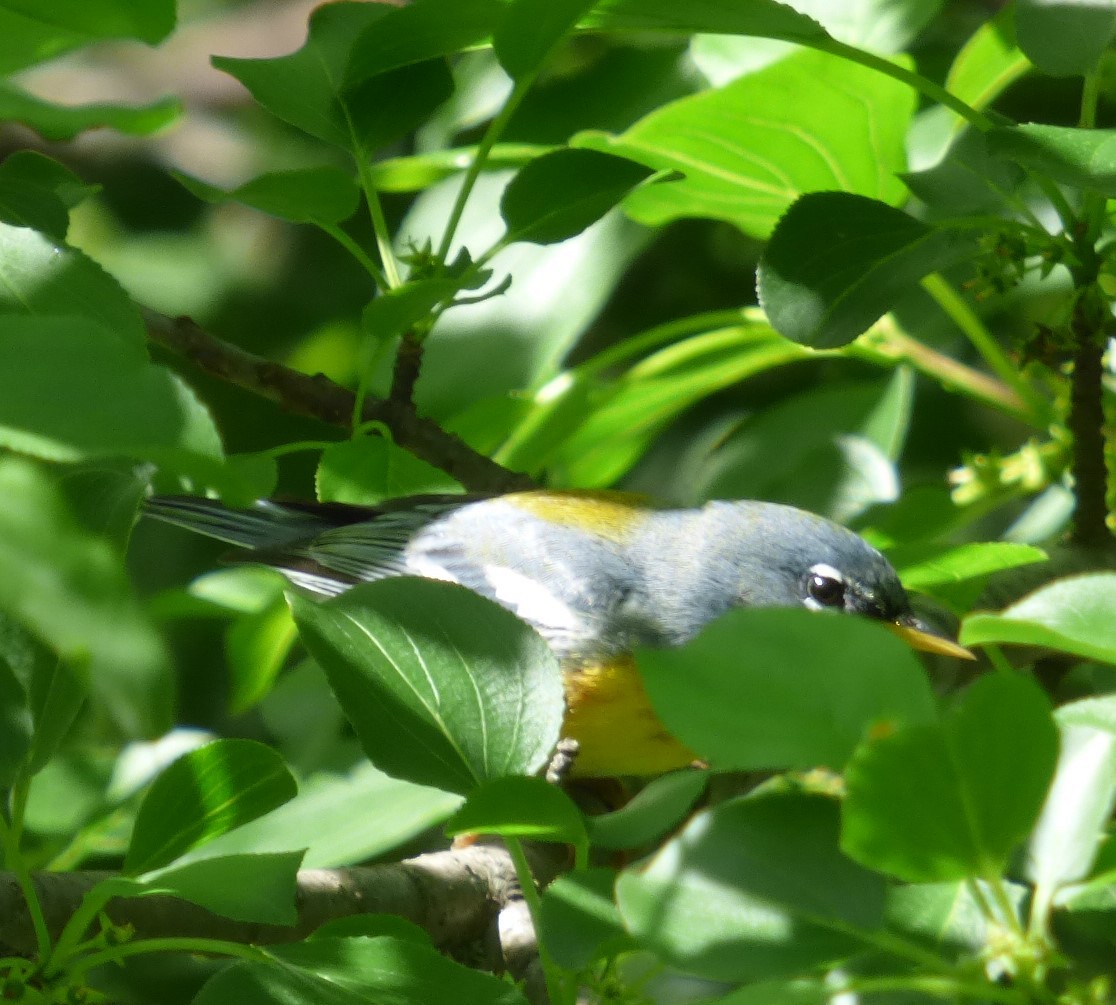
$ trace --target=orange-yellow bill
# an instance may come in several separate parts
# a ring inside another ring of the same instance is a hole
[[[935,634],[911,619],[911,623],[899,622],[890,623],[888,627],[912,648],[917,650],[951,656],[960,659],[973,660],[977,658],[971,651],[950,639]]]

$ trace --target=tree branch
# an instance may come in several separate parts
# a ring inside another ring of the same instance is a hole
[[[310,869],[299,871],[296,900],[298,919],[293,927],[236,922],[169,895],[114,899],[105,911],[116,925],[132,924],[136,938],[206,938],[260,945],[301,940],[330,919],[365,913],[386,913],[402,917],[423,928],[438,948],[448,950],[474,944],[488,932],[502,908],[519,897],[515,870],[504,847],[477,843],[468,847],[426,854],[398,863],[338,869]],[[105,872],[39,873],[32,876],[52,938],[56,938],[89,889],[114,874]],[[13,873],[0,873],[0,953],[30,956],[36,952],[35,937],[22,893]],[[564,847],[552,844],[531,849],[531,866],[540,885],[546,885],[566,864]]]
[[[172,318],[141,307],[149,339],[219,379],[276,402],[284,410],[345,428],[350,427],[355,400],[354,393],[319,374],[311,376],[251,353],[216,338],[187,317]],[[528,476],[507,470],[471,448],[432,421],[419,416],[409,396],[386,399],[367,398],[363,405],[362,421],[384,423],[398,445],[449,474],[471,491],[496,493],[536,487]]]

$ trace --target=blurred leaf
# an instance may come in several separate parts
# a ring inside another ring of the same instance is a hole
[[[975,253],[975,238],[952,230],[936,230],[878,200],[847,193],[819,192],[802,196],[780,220],[762,258],[757,276],[760,302],[773,327],[787,337],[817,349],[844,346],[868,329],[923,277]]]
[[[1116,605],[1116,573],[1093,573],[1061,579],[1039,589],[997,614],[975,613],[966,618],[962,626],[960,642],[964,645],[1003,643],[1042,646],[1109,663],[1116,663],[1116,621],[1110,616]]]
[[[10,788],[24,767],[26,756],[31,748],[33,733],[33,721],[26,692],[10,667],[6,653],[0,647],[0,790],[6,790]]]
[[[996,898],[988,883],[978,880],[959,882],[911,885],[895,884],[889,888],[886,911],[888,927],[929,944],[943,956],[960,951],[979,953],[996,934],[997,922],[987,916],[986,905]],[[1013,905],[1019,908],[1030,894],[1030,888],[1018,883],[1003,882],[999,885],[1006,891]]]
[[[0,317],[0,444],[51,460],[73,461],[78,459],[121,456],[190,464],[191,455],[213,462],[223,453],[217,432],[208,411],[170,369],[154,365],[115,332],[80,317]]]
[[[842,846],[856,861],[910,882],[933,882],[965,878],[1000,877],[1010,854],[1035,824],[1053,774],[1058,744],[1048,701],[1034,682],[1005,672],[977,679],[940,724],[907,726],[889,734],[878,734],[858,750],[847,767]]]
[[[183,115],[183,107],[177,98],[165,98],[140,107],[101,103],[78,105],[62,105],[38,98],[8,81],[0,81],[0,120],[21,123],[48,140],[63,141],[74,140],[81,132],[108,127],[124,134],[145,136],[155,132],[178,120]],[[0,37],[3,33],[4,12],[0,9]],[[0,62],[5,61],[4,45],[0,42]]]
[[[653,173],[652,169],[622,158],[589,150],[565,149],[542,155],[522,167],[506,188],[499,208],[508,229],[506,241],[526,241],[537,244],[558,243],[576,235],[594,223],[614,206],[633,188]]]
[[[69,210],[96,191],[99,187],[85,184],[67,168],[53,159],[34,151],[19,150],[7,156],[0,166],[0,222],[41,231],[59,243],[64,242],[69,223]]]
[[[316,488],[319,501],[372,506],[383,501],[412,495],[454,493],[461,492],[461,485],[449,475],[396,445],[388,437],[372,435],[333,444],[323,451],[316,475]]]
[[[270,605],[262,611],[239,618],[230,627],[225,640],[226,656],[233,683],[228,703],[234,716],[242,714],[259,702],[268,692],[285,663],[298,634],[284,597],[279,594]]]
[[[297,796],[277,808],[218,837],[189,853],[184,860],[305,849],[304,868],[332,868],[366,861],[395,850],[428,829],[441,823],[461,804],[459,796],[393,779],[363,761],[346,774],[317,774],[302,782]]]
[[[359,914],[331,919],[320,926],[308,937],[312,940],[322,938],[344,938],[359,937],[376,938],[385,936],[400,940],[411,942],[417,945],[431,947],[432,943],[429,933],[417,925],[401,917],[387,914]]]
[[[913,546],[892,550],[888,557],[897,569],[905,586],[910,590],[933,592],[935,588],[1046,560],[1046,552],[1033,546],[1008,542],[971,542],[943,551],[940,546]]]
[[[0,321],[11,315],[80,316],[86,324],[97,322],[113,333],[137,360],[146,359],[146,333],[138,311],[119,283],[81,252],[51,240],[36,231],[0,223]]]
[[[552,51],[586,11],[594,5],[595,0],[512,0],[493,32],[493,49],[502,66],[514,80],[523,80],[539,69]]]
[[[1018,47],[1015,35],[1015,8],[1005,8],[979,27],[956,55],[950,67],[945,86],[953,94],[974,108],[983,109],[1015,80],[1029,71],[1032,65]]]
[[[464,147],[433,151],[381,160],[371,165],[371,176],[376,189],[381,192],[402,193],[420,191],[466,170],[476,155],[477,147]],[[554,149],[550,146],[535,144],[497,143],[491,149],[484,163],[484,170],[498,171],[510,168],[520,168],[535,158]]]
[[[931,168],[901,176],[908,188],[940,218],[985,212],[1009,213],[1012,197],[1026,177],[1020,166],[992,154],[987,134],[968,129],[954,140],[942,158]]]
[[[65,507],[58,489],[37,466],[13,455],[0,460],[0,592],[0,605],[53,651],[89,673],[88,683],[107,711],[130,736],[164,732],[169,724],[172,695],[165,650],[132,594],[115,548],[79,528]],[[51,735],[50,741],[35,740],[36,762],[54,747],[76,712],[83,689],[67,670],[55,672],[49,661],[37,669],[33,683],[23,682],[31,696],[37,731],[45,728]]]
[[[1089,875],[1116,801],[1116,695],[1076,702],[1058,709],[1055,716],[1061,731],[1061,749],[1056,773],[1028,849],[1027,874],[1036,884],[1037,896],[1048,903],[1058,888]]]
[[[503,608],[457,585],[424,579],[394,578],[355,587],[321,605],[292,593],[290,600],[303,642],[325,671],[370,760],[389,774],[463,794],[488,779],[535,772],[546,763],[558,737],[564,702],[557,660],[540,636]]]
[[[54,57],[62,53],[102,39],[131,38],[154,45],[162,41],[175,25],[175,0],[56,0],[47,5],[40,0],[5,0],[0,16],[0,73],[8,73]]]
[[[608,957],[638,947],[624,927],[613,893],[617,873],[610,869],[594,868],[561,875],[548,885],[542,896],[539,921],[540,935],[555,961],[569,970],[582,970],[596,959]]]
[[[328,225],[345,220],[356,211],[360,196],[357,185],[350,175],[338,168],[326,166],[264,174],[233,190],[224,190],[179,172],[173,172],[173,176],[193,194],[206,201],[216,203],[230,201],[247,205],[287,221]]]
[[[1015,26],[1020,47],[1043,72],[1055,76],[1082,76],[1095,70],[1116,29],[1116,5],[1110,0],[1017,0],[1015,7]]]
[[[1087,129],[1028,123],[1015,126],[997,128],[986,134],[990,152],[1046,175],[1055,180],[1081,189],[1094,189],[1108,196],[1116,195],[1116,129]]]
[[[210,858],[170,866],[147,874],[140,880],[149,891],[163,892],[201,906],[213,912],[240,922],[292,926],[299,920],[296,907],[297,877],[302,855],[302,850],[284,853],[239,855]]]
[[[624,871],[616,885],[620,911],[629,930],[673,968],[717,980],[742,981],[799,973],[805,969],[837,962],[864,950],[857,932],[872,933],[882,924],[885,881],[844,856],[837,846],[838,807],[827,798],[793,793],[775,793],[732,800],[698,816],[645,867]]]
[[[670,731],[718,770],[806,769],[823,766],[840,771],[866,734],[934,721],[934,702],[920,663],[907,647],[882,626],[857,618],[829,617],[800,609],[740,609],[729,612],[705,628],[697,638],[680,649],[641,650],[637,656],[653,706]]]
[[[699,770],[687,769],[669,773],[653,779],[621,808],[612,812],[586,817],[585,822],[592,846],[609,849],[635,848],[648,844],[679,824],[706,788],[709,773]]]
[[[492,780],[470,793],[466,801],[445,824],[445,832],[449,838],[471,832],[481,834],[520,837],[530,840],[573,845],[578,861],[587,857],[589,841],[583,816],[570,797],[557,786],[542,778],[506,777]]]
[[[123,869],[133,875],[163,867],[190,850],[275,808],[295,796],[297,787],[281,757],[262,743],[240,739],[219,740],[185,754],[160,774],[140,805]]]
[[[451,299],[462,287],[455,278],[436,278],[411,280],[403,285],[380,294],[370,301],[363,314],[362,329],[380,343],[384,343],[407,330],[417,322],[428,318],[436,306]]]
[[[684,98],[657,109],[619,136],[580,133],[572,143],[635,160],[657,170],[680,171],[684,180],[639,189],[625,200],[624,209],[643,224],[658,225],[683,217],[707,217],[735,224],[750,236],[766,237],[789,206],[805,192],[837,189],[898,204],[906,195],[894,174],[905,166],[904,136],[915,106],[912,89],[854,63],[822,53],[804,51],[719,88]]]
[[[134,462],[104,459],[85,463],[71,464],[57,470],[59,486],[73,514],[86,529],[105,537],[115,545],[122,555],[127,548],[140,506],[149,484],[145,466]]]

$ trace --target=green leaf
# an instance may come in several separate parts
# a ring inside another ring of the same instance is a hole
[[[291,222],[312,223],[322,226],[337,223],[348,218],[356,211],[359,201],[359,189],[350,175],[338,168],[325,166],[264,174],[233,190],[223,190],[179,172],[173,172],[174,177],[190,191],[203,200],[216,203],[231,201],[246,205]]]
[[[376,296],[365,309],[362,319],[362,328],[381,344],[385,343],[404,332],[417,322],[431,316],[434,308],[443,302],[451,299],[462,287],[456,279],[446,278],[414,280]]]
[[[0,646],[0,790],[8,790],[24,768],[26,757],[31,748],[34,724],[26,691],[11,668],[7,653]]]
[[[564,149],[540,156],[523,167],[509,183],[501,200],[500,210],[507,227],[506,241],[526,241],[537,244],[551,244],[563,241],[580,233],[599,219],[614,206],[633,188],[652,174],[652,169],[623,158],[588,150]]]
[[[776,0],[750,0],[746,5],[730,0],[697,0],[681,5],[671,0],[601,0],[583,21],[582,26],[607,30],[633,31],[645,29],[686,33],[737,34],[795,42],[804,45],[817,45],[829,37],[820,24],[811,18]]]
[[[48,140],[68,141],[89,130],[109,128],[128,135],[147,136],[179,120],[184,108],[176,98],[165,98],[140,107],[103,103],[76,105],[63,105],[43,100],[8,81],[0,81],[0,120],[21,123]],[[0,35],[3,31],[4,12],[0,10]],[[0,49],[0,62],[5,58]]]
[[[1029,545],[1007,542],[971,542],[943,551],[937,545],[915,546],[891,551],[888,556],[899,572],[905,587],[915,591],[926,591],[1024,565],[1045,561],[1048,555],[1040,549]]]
[[[403,7],[394,9],[359,33],[354,42],[346,73],[346,85],[350,86],[401,67],[452,54],[488,38],[506,10],[504,0],[455,0],[451,5],[439,0],[416,0]]]
[[[154,45],[163,40],[175,26],[175,5],[173,0],[53,0],[47,5],[38,0],[6,0],[0,12],[0,73],[8,73],[102,39],[131,38]]]
[[[609,957],[639,947],[625,929],[613,893],[617,873],[610,869],[594,868],[561,875],[548,885],[542,897],[539,924],[541,938],[556,962],[570,970],[581,970],[597,959]]]
[[[773,327],[788,338],[819,349],[846,345],[868,329],[923,277],[973,254],[976,246],[973,237],[950,230],[934,229],[879,201],[848,193],[820,192],[801,197],[780,220],[760,263],[757,286],[761,304]]]
[[[681,217],[707,217],[733,223],[749,235],[764,238],[797,197],[816,190],[842,190],[899,204],[906,194],[895,175],[905,167],[904,139],[914,108],[914,93],[908,87],[851,62],[822,53],[804,51],[721,87],[675,101],[652,112],[619,136],[591,133],[578,134],[571,143],[619,155],[661,171],[681,171],[684,180],[641,188],[626,199],[623,208],[639,222],[655,226]]]
[[[96,322],[108,329],[128,347],[136,359],[146,359],[144,326],[135,305],[116,281],[85,255],[30,229],[0,224],[0,320],[9,315],[78,316],[89,322]]]
[[[1043,72],[1055,76],[1081,76],[1093,72],[1116,31],[1116,5],[1110,0],[1017,0],[1015,7],[1015,27],[1021,49]]]
[[[486,780],[516,774],[532,774],[545,764],[557,740],[563,714],[563,691],[556,658],[540,636],[503,608],[454,584],[411,578],[394,578],[359,586],[322,605],[293,594],[289,600],[305,645],[325,671],[370,760],[391,775],[463,794]]]
[[[384,5],[356,3],[336,3],[322,6],[311,16],[307,41],[296,53],[273,59],[254,60],[214,57],[213,65],[237,78],[269,112],[312,135],[363,157],[411,131],[452,93],[453,81],[443,60],[404,60],[346,80],[346,67],[351,67],[350,53],[358,49],[362,30],[372,29],[372,37],[381,38],[383,28],[396,14],[407,13]]]
[[[458,809],[445,825],[445,832],[450,838],[466,833],[520,837],[530,840],[573,845],[579,861],[587,856],[589,843],[585,821],[579,809],[561,789],[541,778],[506,777],[492,780],[469,794],[465,804]]]
[[[885,880],[859,866],[838,850],[838,806],[826,798],[794,793],[771,793],[730,801],[698,816],[647,865],[623,872],[616,886],[620,911],[629,930],[673,968],[717,980],[742,981],[799,973],[805,969],[835,963],[865,948],[856,933],[875,931],[883,919]]]
[[[393,779],[364,762],[345,775],[331,773],[315,775],[300,783],[299,792],[294,798],[266,814],[216,838],[187,855],[189,859],[305,849],[303,865],[308,868],[332,868],[367,861],[397,849],[425,831],[443,822],[461,804],[459,796]],[[368,807],[377,808],[371,816]]]
[[[826,767],[839,771],[867,732],[932,721],[936,713],[930,689],[918,660],[909,649],[882,626],[858,618],[830,617],[807,611],[782,609],[733,610],[707,627],[694,641],[679,649],[639,650],[638,659],[654,708],[672,733],[717,769],[745,770]]]
[[[860,863],[911,882],[933,882],[974,877],[993,878],[1000,876],[1010,854],[1028,833],[1037,818],[1054,771],[1058,743],[1048,701],[1038,687],[1027,678],[999,672],[976,681],[940,724],[907,727],[864,743],[847,766],[842,847]]]
[[[497,977],[456,963],[430,947],[418,944],[412,939],[354,937],[350,938],[318,938],[269,948],[269,954],[285,964],[316,976],[348,992],[361,994],[360,1002],[409,1003],[453,1002],[457,1005],[525,1005],[522,995],[515,987]],[[251,994],[239,1000],[258,1000]],[[301,999],[282,997],[284,1003]]]
[[[257,704],[268,692],[286,662],[297,635],[288,606],[281,592],[277,591],[275,599],[263,610],[236,620],[229,628],[225,641],[225,650],[232,682],[229,704],[234,715],[242,714]]]
[[[157,869],[182,856],[186,852],[275,808],[295,796],[298,787],[281,757],[265,744],[243,739],[228,739],[212,742],[179,758],[158,777],[140,805],[124,866],[125,871],[134,875]]]
[[[160,734],[170,726],[172,689],[164,646],[133,596],[116,549],[77,526],[56,486],[37,465],[10,455],[0,461],[0,602],[0,606],[51,650],[83,672],[75,679],[71,670],[56,671],[50,661],[33,659],[34,671],[23,683],[29,692],[36,721],[34,762],[38,767],[71,722],[87,683],[116,722],[130,735]]]
[[[705,771],[687,769],[666,774],[652,780],[628,802],[617,811],[585,817],[592,845],[608,849],[636,848],[648,844],[676,826],[691,809],[706,787],[708,775]]]
[[[299,920],[296,905],[298,872],[303,852],[299,850],[285,853],[238,855],[208,858],[156,870],[145,875],[141,882],[148,891],[165,893],[199,905],[215,913],[240,922],[292,926]]]
[[[381,192],[405,193],[420,191],[466,170],[476,156],[477,147],[463,147],[441,150],[434,150],[420,154],[384,159],[371,165],[371,176],[376,189]],[[487,171],[498,171],[510,168],[519,169],[541,154],[551,151],[552,147],[539,144],[498,143],[493,146],[484,162],[483,169]]]
[[[965,619],[961,632],[962,645],[1001,643],[1042,646],[1107,663],[1116,663],[1116,624],[1111,615],[1116,603],[1116,573],[1092,573],[1058,580],[1030,594],[998,614],[976,613]]]
[[[493,48],[500,63],[510,76],[517,81],[523,80],[539,69],[556,46],[593,4],[596,0],[512,0],[493,32]]]
[[[1031,69],[1030,62],[1017,46],[1013,10],[1005,7],[994,17],[980,26],[958,52],[951,65],[945,83],[947,90],[974,108],[983,109],[1012,83]]]
[[[960,882],[907,885],[895,884],[889,888],[886,911],[888,928],[929,944],[942,956],[951,958],[960,950],[976,955],[985,950],[990,940],[997,937],[999,929],[997,919],[988,917],[987,904],[995,901],[996,894],[988,883],[979,880]],[[1018,909],[1030,895],[1030,888],[1019,883],[1001,882],[998,886],[1006,891],[1011,902]]]
[[[323,451],[316,475],[316,490],[319,501],[366,505],[374,505],[383,501],[412,495],[454,493],[462,491],[460,484],[449,475],[398,446],[384,436],[372,435],[331,445]]]
[[[68,228],[69,218],[68,210],[97,190],[97,186],[87,186],[68,169],[56,161],[34,151],[16,151],[0,163],[0,222],[41,231],[57,242],[63,242]]]
[[[1027,875],[1035,882],[1039,898],[1047,902],[1061,886],[1082,879],[1089,875],[1116,802],[1116,696],[1088,699],[1061,707],[1055,716],[1061,731],[1061,749],[1056,772],[1041,815],[1032,835],[1028,850]]]
[[[22,452],[61,461],[122,456],[188,464],[191,457],[214,464],[223,454],[216,429],[206,409],[169,369],[151,364],[143,352],[97,323],[81,318],[0,317],[0,444]]]
[[[1028,123],[1015,126],[998,128],[986,134],[990,152],[1046,175],[1055,180],[1079,188],[1094,189],[1108,196],[1116,195],[1116,129],[1088,129]]]

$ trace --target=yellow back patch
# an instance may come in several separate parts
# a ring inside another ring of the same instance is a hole
[[[644,513],[654,505],[640,494],[610,491],[561,491],[539,490],[510,494],[504,498],[517,507],[543,520],[557,525],[581,529],[617,543],[623,543]]]

